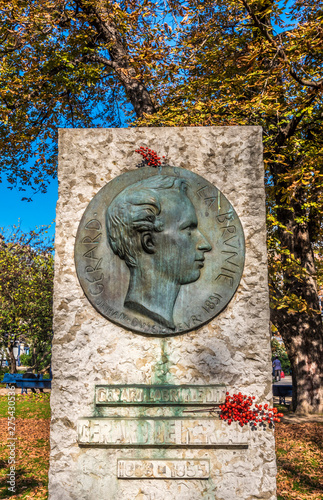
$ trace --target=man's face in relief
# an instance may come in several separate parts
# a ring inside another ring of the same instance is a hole
[[[153,237],[155,241],[155,258],[158,259],[158,269],[166,277],[176,283],[182,285],[194,282],[199,279],[202,267],[204,266],[204,253],[210,251],[212,247],[205,237],[198,229],[198,222],[195,209],[192,203],[185,193],[170,190],[164,191],[161,197],[161,215],[163,223],[163,231],[154,233]]]

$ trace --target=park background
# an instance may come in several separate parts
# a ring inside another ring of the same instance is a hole
[[[278,498],[306,500],[322,498],[322,426],[321,419],[323,400],[323,331],[320,307],[320,292],[322,284],[322,209],[323,149],[322,145],[323,33],[322,8],[314,1],[237,0],[137,1],[106,2],[99,0],[1,0],[0,135],[1,211],[0,268],[0,347],[6,358],[18,343],[29,345],[33,353],[28,362],[38,373],[50,364],[51,324],[51,299],[55,205],[57,198],[57,127],[68,127],[258,125],[263,127],[268,239],[268,253],[272,327],[274,351],[284,358],[293,378],[293,401],[281,408],[286,414],[284,422],[277,424]],[[48,395],[17,395],[17,498],[46,498],[49,409]],[[8,450],[6,446],[7,398],[1,394],[1,496],[7,498],[6,480]],[[15,370],[12,354],[6,361]]]

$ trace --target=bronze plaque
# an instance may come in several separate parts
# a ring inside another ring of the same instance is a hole
[[[100,314],[127,329],[148,335],[165,336],[179,334],[197,329],[220,313],[232,298],[240,282],[244,264],[244,236],[240,221],[232,205],[218,189],[202,177],[190,171],[175,167],[163,167],[161,171],[151,167],[145,167],[122,174],[105,185],[90,202],[84,213],[77,232],[75,248],[75,261],[78,278],[87,298]]]

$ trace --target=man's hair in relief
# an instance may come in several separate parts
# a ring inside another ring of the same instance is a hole
[[[172,176],[157,175],[138,182],[126,188],[114,198],[107,210],[106,215],[106,224],[108,241],[113,252],[126,262],[129,267],[137,267],[137,257],[143,252],[141,242],[141,233],[146,232],[161,232],[163,228],[160,197],[163,191],[170,190],[175,190],[182,193],[186,193],[187,187],[187,182],[183,179]]]

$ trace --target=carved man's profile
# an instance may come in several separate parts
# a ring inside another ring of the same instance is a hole
[[[232,205],[219,189],[203,177],[187,169],[163,164],[159,170],[151,166],[129,170],[107,182],[90,201],[83,215],[76,235],[75,250],[75,261],[77,274],[85,295],[94,308],[106,319],[130,331],[151,336],[172,336],[199,329],[222,311],[233,297],[241,279],[244,263],[244,238],[242,225]]]
[[[200,232],[195,208],[187,194],[187,182],[183,179],[169,175],[157,175],[132,184],[123,190],[113,199],[106,212],[106,223],[108,242],[114,253],[124,260],[130,271],[129,287],[124,302],[126,308],[140,313],[145,316],[170,329],[174,329],[173,310],[181,286],[198,281],[204,264],[204,254],[213,248],[204,235]]]

